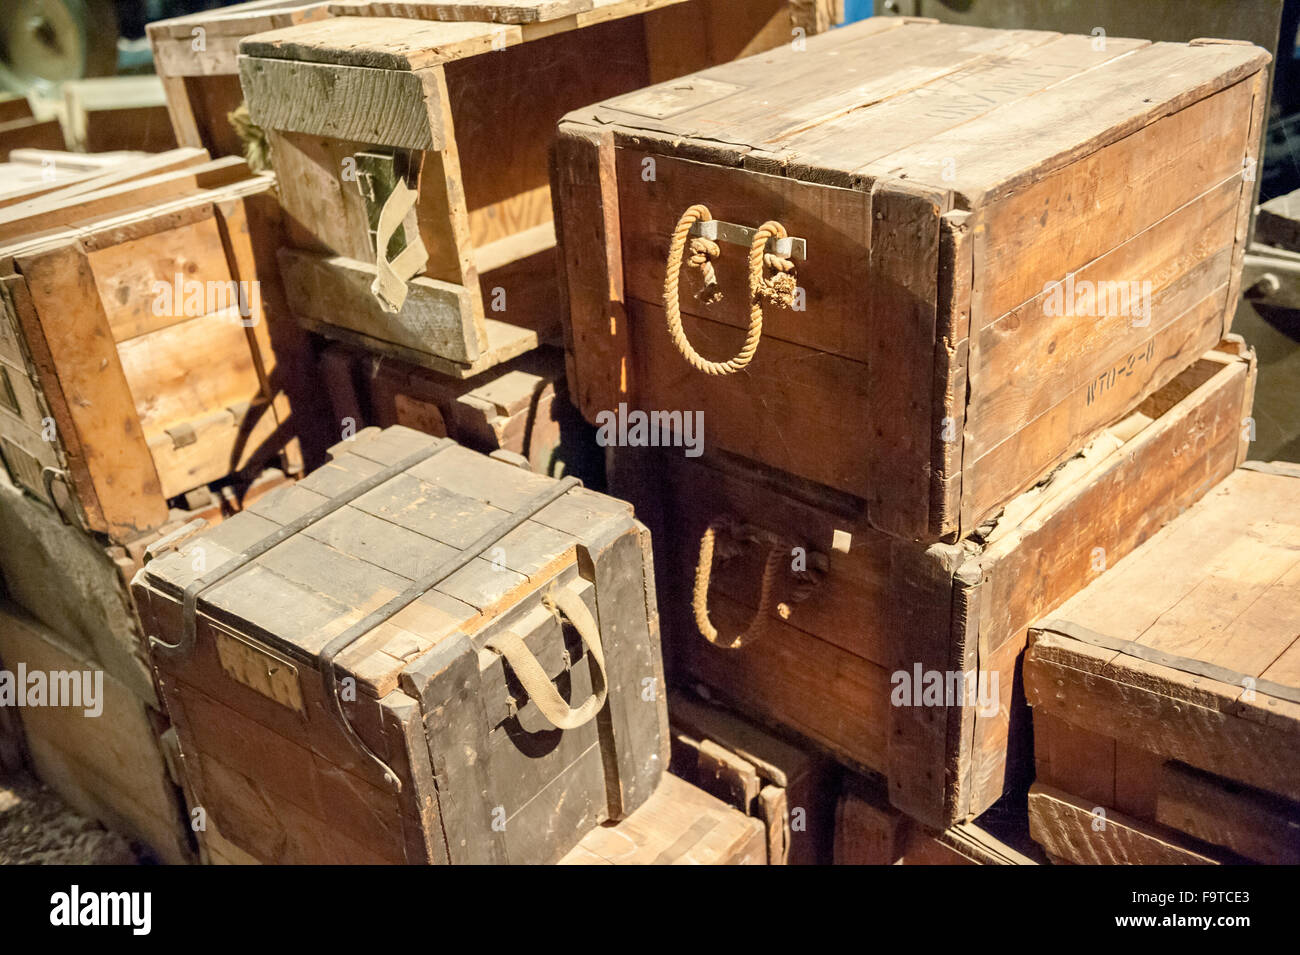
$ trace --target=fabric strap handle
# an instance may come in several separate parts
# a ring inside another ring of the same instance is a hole
[[[563,730],[571,730],[585,725],[603,708],[607,695],[607,683],[603,651],[598,625],[580,596],[566,587],[558,587],[544,598],[546,605],[569,619],[582,640],[597,668],[593,676],[594,692],[577,707],[573,707],[563,698],[535,656],[527,647],[523,639],[513,632],[505,631],[489,639],[484,646],[502,656],[509,665],[522,687],[544,717],[554,726]]]

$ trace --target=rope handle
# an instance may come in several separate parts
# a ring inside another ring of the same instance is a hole
[[[701,634],[713,645],[727,649],[739,649],[747,642],[751,642],[761,636],[766,627],[772,603],[773,585],[780,572],[785,555],[781,540],[768,534],[768,551],[765,559],[760,588],[759,604],[749,624],[739,633],[727,640],[723,639],[709,617],[708,596],[713,568],[716,535],[719,530],[731,525],[725,518],[710,523],[702,537],[693,593],[692,607],[696,624]]]
[[[679,351],[692,367],[708,375],[729,375],[744,369],[754,357],[763,333],[763,302],[787,308],[792,306],[797,285],[793,272],[794,264],[787,257],[765,253],[768,240],[787,238],[787,232],[779,221],[764,222],[754,234],[749,253],[750,319],[744,343],[735,356],[723,362],[710,361],[699,354],[690,342],[683,328],[680,306],[680,274],[690,232],[695,223],[713,221],[707,206],[695,203],[686,210],[672,233],[667,260],[663,299],[670,337]],[[704,298],[707,304],[720,298],[712,260],[720,254],[719,246],[711,240],[697,237],[690,242],[690,255],[687,264],[701,269],[705,283]],[[765,266],[775,271],[771,277],[764,277]]]
[[[598,625],[580,596],[566,587],[560,587],[544,597],[543,602],[549,609],[568,618],[584,643],[597,668],[593,678],[594,691],[580,706],[572,707],[561,695],[537,659],[521,637],[507,630],[485,641],[484,647],[497,653],[505,659],[528,696],[552,725],[565,731],[579,728],[595,717],[605,704],[607,693],[607,683],[603,650]]]

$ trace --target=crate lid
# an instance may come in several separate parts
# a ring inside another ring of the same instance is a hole
[[[1124,713],[1105,704],[1100,688],[1114,686],[1128,708],[1166,722],[1170,742],[1182,735],[1230,744],[1227,725],[1233,716],[1292,735],[1300,725],[1300,491],[1300,465],[1246,463],[1196,504],[1031,629],[1025,677],[1032,705],[1068,709],[1070,722],[1109,735],[1114,719],[1126,734],[1133,727]],[[1273,773],[1284,778],[1286,766],[1263,767],[1277,754],[1238,752],[1233,757],[1267,774],[1253,783],[1274,789]],[[1069,677],[1048,678],[1036,698],[1032,675],[1046,668]],[[1300,795],[1293,775],[1288,781],[1291,799]],[[1259,728],[1244,731],[1264,745]]]
[[[613,522],[630,523],[631,506],[612,498],[502,463],[453,443],[399,426],[360,435],[335,447],[333,460],[301,481],[266,495],[241,513],[147,564],[142,575],[153,587],[179,601],[190,585],[216,571],[219,579],[203,587],[196,610],[296,658],[311,660],[334,639],[452,560],[473,550],[471,559],[343,651],[336,663],[378,697],[394,687],[401,671],[443,639],[457,633],[472,634],[577,562],[576,546],[607,532]],[[223,578],[219,570],[292,523],[340,499],[346,501]],[[423,452],[434,452],[413,465],[403,464]],[[357,490],[378,479],[380,483],[358,495]]]
[[[904,180],[937,190],[984,198],[1071,162],[1237,82],[1262,68],[1270,58],[1263,49],[1239,42],[1198,40],[1187,44],[1025,30],[1001,30],[897,18],[873,19],[647,88],[569,113],[565,121],[612,130],[618,143],[851,189],[881,178]]]

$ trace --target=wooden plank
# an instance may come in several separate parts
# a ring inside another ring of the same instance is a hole
[[[419,73],[245,56],[239,60],[240,77],[253,122],[264,128],[419,150],[440,150],[445,143],[437,100],[438,88]]]
[[[562,123],[558,133],[555,170],[557,202],[565,224],[562,243],[566,281],[561,283],[568,320],[565,327],[569,387],[576,403],[590,422],[600,410],[614,408],[628,395],[629,355],[630,345],[624,301],[619,202],[613,138],[609,133],[595,134],[583,127]],[[600,210],[596,216],[582,210]]]
[[[1194,677],[1138,660],[1126,660],[1123,680],[1103,677],[1094,672],[1107,665],[1114,652],[1084,653],[1079,640],[1035,631],[1025,669],[1026,695],[1031,705],[1055,713],[1100,734],[1119,739],[1145,750],[1294,799],[1296,775],[1289,742],[1292,735],[1286,727],[1258,723],[1234,715],[1233,709],[1242,687]],[[1158,682],[1158,694],[1128,681],[1138,678],[1132,670]],[[1171,735],[1166,726],[1174,720],[1180,732]]]
[[[694,633],[682,648],[681,661],[700,679],[715,687],[743,687],[745,691],[723,693],[738,709],[794,729],[856,765],[872,768],[884,767],[887,742],[889,671],[779,622],[770,622],[767,637],[741,653],[717,649]],[[736,632],[747,624],[753,611],[716,594],[711,601],[712,620],[724,632]]]
[[[872,457],[873,433],[865,427],[845,433],[840,418],[868,420],[872,408],[863,382],[865,365],[845,358],[774,339],[765,339],[742,376],[707,376],[686,362],[673,344],[662,308],[631,300],[626,305],[632,348],[629,379],[636,396],[624,400],[630,409],[691,412],[702,409],[703,448],[716,448],[766,462],[801,477],[856,495],[868,494],[875,483]],[[727,324],[685,316],[682,324],[697,351],[718,360],[736,352],[745,336]],[[586,417],[594,424],[598,413],[618,414],[619,401]]]
[[[480,357],[472,310],[466,288],[419,276],[408,283],[408,298],[397,314],[385,312],[369,290],[375,274],[374,267],[358,261],[337,256],[326,258],[312,253],[286,248],[279,254],[287,297],[298,316],[334,325],[415,351],[428,352],[452,362],[472,363]]]
[[[229,308],[220,312],[188,318],[176,324],[123,342],[117,349],[123,373],[134,398],[142,432],[148,441],[193,419],[259,400],[261,386],[244,331],[243,319],[237,311]],[[195,375],[191,366],[194,355],[202,354],[212,374]]]
[[[213,218],[207,217],[171,230],[97,249],[89,254],[89,259],[114,339],[119,343],[195,317],[195,313],[185,314],[184,281],[231,281],[219,229]],[[159,284],[169,287],[170,293],[164,301],[159,298]],[[181,276],[180,295],[176,295],[177,276]]]
[[[644,804],[624,820],[591,831],[560,861],[561,865],[760,865],[766,863],[762,824],[756,819],[749,818],[688,783],[671,775],[665,775],[662,784]]]
[[[194,167],[180,169],[71,196],[64,196],[58,193],[0,210],[0,239],[7,242],[96,218],[118,213],[131,208],[189,196],[197,190],[219,188],[247,178],[249,173],[246,163],[240,157],[228,157]]]
[[[901,857],[910,823],[902,813],[888,805],[887,796],[876,793],[860,778],[850,777],[840,795],[836,810],[834,860],[836,865],[892,865]]]
[[[456,59],[494,51],[521,42],[523,38],[520,26],[467,21],[451,22],[378,17],[329,18],[256,34],[244,38],[239,47],[241,56],[280,59],[397,71],[417,71]]]
[[[1157,800],[1152,817],[1159,823],[1209,843],[1225,847],[1249,859],[1272,865],[1293,865],[1300,861],[1300,818],[1295,804],[1246,787],[1235,785],[1231,781],[1169,762],[1162,767]]]
[[[935,351],[938,296],[939,216],[945,211],[943,195],[899,180],[873,185],[871,205],[873,215],[868,304],[874,316],[890,315],[891,321],[872,322],[867,363],[870,371],[864,388],[871,412],[871,437],[865,457],[865,471],[870,477],[867,517],[873,526],[902,537],[914,536],[920,527],[937,532],[928,512],[930,500],[928,474],[933,436],[943,425],[929,419],[935,386],[933,369],[926,360]]]
[[[74,243],[44,253],[17,258],[31,297],[31,310],[18,308],[18,316],[46,395],[57,395],[59,400],[51,402],[62,441],[69,450],[74,475],[86,474],[95,490],[78,485],[79,497],[91,527],[125,540],[137,537],[165,522],[167,512],[160,485],[127,384],[86,253]]]
[[[107,167],[94,167],[69,179],[58,178],[46,184],[43,179],[40,187],[0,198],[0,208],[56,193],[63,197],[97,191],[117,182],[144,178],[156,173],[199,164],[208,160],[206,153],[198,149],[181,148],[160,153],[154,156],[142,156],[131,158],[127,156]],[[75,168],[76,159],[73,154],[49,154],[47,157],[56,171],[71,166]]]
[[[505,2],[490,2],[486,0],[364,0],[359,4],[343,4],[341,9],[353,16],[362,11],[367,15],[448,21],[460,21],[464,20],[507,23],[532,23],[570,16],[593,9],[594,0],[509,0]]]
[[[1029,816],[1031,835],[1051,856],[1084,865],[1136,864],[1141,865],[1220,865],[1220,860],[1207,855],[1192,842],[1173,833],[1132,819],[1118,812],[1095,813],[1096,808],[1067,793],[1036,783],[1029,792]]]
[[[11,674],[21,665],[29,672],[93,674],[98,694],[95,716],[84,715],[87,709],[67,706],[27,706],[15,711],[20,717],[33,766],[39,778],[80,811],[145,844],[163,862],[178,864],[191,861],[192,851],[182,818],[178,791],[168,776],[149,709],[128,687],[64,643],[58,636],[6,602],[0,605],[0,657]]]
[[[482,319],[485,313],[478,286],[478,275],[471,244],[469,206],[452,109],[452,98],[445,72],[440,67],[429,70],[425,83],[437,91],[436,102],[440,110],[439,120],[445,133],[445,144],[437,154],[425,154],[416,209],[422,240],[431,257],[424,271],[428,277],[460,284],[467,290],[477,343],[481,349],[486,347],[487,338]]]

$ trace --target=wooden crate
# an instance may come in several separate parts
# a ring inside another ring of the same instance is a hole
[[[557,150],[558,204],[568,291],[567,328],[571,391],[588,421],[620,408],[703,410],[706,443],[866,500],[871,525],[905,539],[952,540],[967,535],[1221,339],[1235,308],[1260,123],[1267,110],[1266,52],[1250,45],[1216,41],[1176,44],[874,18],[787,49],[703,71],[687,82],[662,84],[571,113],[561,125]],[[750,288],[748,249],[769,220],[789,237],[767,239],[759,283]],[[721,300],[709,300],[704,264],[713,270]],[[669,267],[674,248],[688,252],[686,268]],[[680,306],[679,336],[666,309]]]
[[[24,96],[0,95],[0,162],[6,162],[13,151],[23,149],[63,150],[66,144],[63,130],[58,118],[37,119],[34,115],[29,102]]]
[[[1025,667],[1025,690],[1033,710],[1037,782],[1030,804],[1035,838],[1054,856],[1078,863],[1152,863],[1251,860],[1273,864],[1300,864],[1300,624],[1300,465],[1251,463],[1238,470],[1165,529],[1032,629]]]
[[[134,692],[83,652],[9,602],[0,599],[0,668],[16,675],[20,665],[28,676],[35,673],[98,671],[103,674],[98,716],[85,716],[85,706],[22,706],[6,710],[22,724],[27,762],[37,776],[78,811],[140,843],[160,862],[188,863],[195,857],[180,789],[170,773],[158,738],[166,721]]]
[[[562,351],[546,345],[467,380],[443,375],[428,369],[335,343],[324,349],[319,362],[331,400],[336,421],[384,427],[398,424],[433,435],[450,436],[463,445],[485,453],[507,452],[526,462],[531,469],[542,474],[580,473],[574,465],[590,464],[590,430],[567,399]]]
[[[548,163],[556,123],[567,110],[708,65],[793,42],[830,23],[827,0],[582,0],[513,4],[474,0],[463,3],[374,3],[345,8],[365,16],[330,17],[249,36],[240,43],[240,78],[252,119],[266,132],[295,244],[281,256],[286,285],[298,317],[309,329],[451,375],[469,377],[559,335],[559,293]]]
[[[158,153],[178,146],[171,124],[160,79],[151,75],[104,77],[64,82],[61,87],[64,106],[64,132],[69,148],[80,152],[95,153],[117,150],[139,150]]]
[[[155,70],[163,85],[170,120],[178,145],[207,149],[213,156],[243,155],[244,145],[228,117],[243,101],[236,60],[240,39],[251,34],[329,16],[329,0],[254,0],[149,23],[145,28],[153,53]]]
[[[665,776],[659,787],[643,805],[624,820],[599,827],[586,834],[580,843],[560,861],[560,865],[760,865],[766,862],[765,832],[759,820],[747,816],[704,791],[671,774]]]
[[[668,699],[672,745],[671,772],[763,823],[767,844],[767,864],[825,864],[830,862],[834,831],[834,795],[838,786],[839,768],[812,748],[782,739],[731,712],[688,692],[674,690]]]
[[[145,566],[132,586],[152,645],[157,680],[178,733],[185,775],[197,801],[225,839],[264,862],[545,862],[557,860],[602,820],[621,818],[646,801],[667,765],[667,730],[648,535],[623,502],[484,457],[450,442],[398,427],[368,430],[335,447],[332,462]]]
[[[938,832],[926,829],[890,806],[879,787],[860,777],[847,777],[836,810],[834,861],[836,865],[1034,865],[1038,862],[977,823],[963,822]]]
[[[632,501],[655,533],[670,677],[676,682],[701,681],[738,709],[812,739],[847,764],[887,776],[891,803],[935,830],[980,815],[1028,770],[1028,717],[1017,676],[1029,626],[1111,566],[1226,476],[1244,456],[1254,376],[1254,354],[1235,341],[1211,352],[1110,428],[1043,483],[1012,501],[999,518],[957,545],[903,542],[866,524],[856,501],[747,462],[714,455],[692,460],[673,448],[657,450],[648,462],[619,449],[610,478],[613,492]],[[955,674],[972,674],[968,690],[986,689],[976,706],[936,704],[922,692],[931,679],[955,679]],[[715,565],[705,582],[704,610],[719,633],[717,646],[702,637],[695,618],[703,535],[715,527]],[[769,598],[763,602],[761,580],[773,560]],[[738,649],[724,646],[751,628]]]
[[[241,155],[244,145],[227,117],[243,102],[236,59],[240,40],[248,35],[341,14],[352,16],[403,16],[415,19],[466,18],[467,3],[330,2],[326,0],[255,0],[150,23],[145,27],[153,50],[155,70],[165,86],[168,107],[177,143],[208,149],[213,155]],[[797,28],[809,33],[822,32],[843,19],[843,0],[693,0],[688,6],[677,0],[641,0],[640,9],[652,13],[647,38],[654,39],[651,82],[686,73],[712,62],[736,57],[748,47],[735,48],[737,30],[758,31],[758,23],[768,23],[756,34],[770,46]],[[517,20],[521,29],[533,35],[553,28],[525,18],[538,16],[537,4],[474,4],[480,19],[510,23]],[[625,0],[566,0],[546,4],[553,18],[558,13],[565,29],[577,21],[610,14]]]
[[[17,484],[58,507],[68,520],[122,543],[143,537],[168,521],[169,503],[215,482],[255,474],[276,457],[288,474],[300,473],[305,455],[323,444],[312,437],[319,420],[301,367],[307,357],[305,336],[288,316],[273,259],[279,215],[268,176],[251,177],[241,159],[207,160],[202,151],[182,150],[119,167],[0,210],[0,441],[4,463]]]

